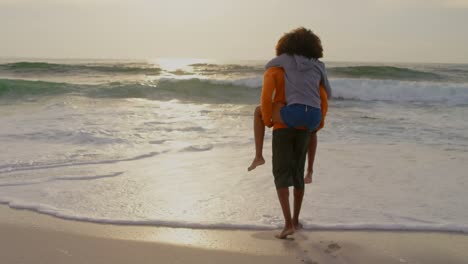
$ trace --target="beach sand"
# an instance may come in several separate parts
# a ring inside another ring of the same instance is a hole
[[[175,228],[144,226],[130,226],[98,224],[65,220],[24,210],[15,210],[4,205],[0,207],[0,263],[10,264],[19,263],[143,263],[319,263],[468,263],[468,235],[449,233],[372,231],[297,231],[289,240],[278,240],[273,237],[277,230],[214,230]]]

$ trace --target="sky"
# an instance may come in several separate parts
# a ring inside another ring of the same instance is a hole
[[[322,38],[324,61],[468,63],[468,0],[253,0],[0,0],[0,57],[47,58],[145,59],[161,58],[186,58],[266,60],[274,56],[274,49],[277,41],[284,33],[301,26],[311,29]]]

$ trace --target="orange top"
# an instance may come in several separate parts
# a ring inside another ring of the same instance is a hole
[[[261,106],[262,118],[265,126],[272,126],[272,121],[273,103],[278,102],[286,104],[284,74],[284,70],[279,67],[274,67],[267,69],[264,75],[262,92],[261,95]],[[320,92],[321,104],[322,118],[321,123],[318,129],[319,130],[323,128],[326,114],[328,110],[328,100],[327,95],[325,89],[321,83],[320,85]],[[273,126],[273,130],[281,128],[287,128],[286,124],[280,123],[274,123]]]

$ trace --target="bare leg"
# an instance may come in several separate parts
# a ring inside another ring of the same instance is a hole
[[[317,134],[318,133],[314,132],[310,134],[310,142],[308,152],[306,177],[305,175],[304,182],[307,184],[313,183],[312,182],[313,167],[314,163],[317,145]]]
[[[262,165],[266,162],[265,161],[263,157],[263,144],[264,140],[265,128],[262,118],[261,109],[259,105],[255,110],[254,115],[254,130],[255,146],[256,154],[254,159],[251,164],[248,168],[248,172],[254,169],[258,166]]]
[[[277,193],[278,197],[282,210],[285,222],[285,225],[283,229],[279,234],[275,235],[276,238],[281,239],[286,239],[288,235],[291,235],[295,232],[294,227],[292,223],[291,215],[289,201],[289,188],[285,187],[287,188],[281,188],[277,189]]]
[[[299,221],[299,217],[301,209],[301,207],[304,195],[304,189],[300,189],[294,188],[294,212],[292,220],[292,223],[294,227],[296,230],[301,229],[302,229],[302,225]]]
[[[262,165],[266,162],[263,157],[263,148],[265,129],[260,106],[255,108],[254,117],[254,130],[255,146],[256,154],[254,159],[251,164],[248,168],[248,172],[254,169],[258,166]],[[282,103],[273,103],[273,108],[272,119],[273,123],[283,123],[280,115],[280,111],[284,104]]]

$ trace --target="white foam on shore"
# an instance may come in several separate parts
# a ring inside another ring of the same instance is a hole
[[[113,164],[90,165],[83,168],[72,166],[55,170],[41,169],[17,172],[17,181],[27,173],[43,181],[15,186],[1,186],[0,202],[14,208],[30,210],[66,219],[111,224],[217,229],[272,229],[282,227],[282,218],[271,175],[271,155],[266,155],[267,164],[247,174],[246,169],[249,160],[250,146],[210,149],[203,152],[187,152],[169,153],[144,159],[124,161]],[[310,230],[399,230],[455,232],[468,233],[468,215],[463,209],[467,198],[463,186],[466,182],[463,173],[468,154],[458,158],[444,157],[445,152],[434,148],[399,145],[348,145],[322,144],[319,149],[313,185],[307,186],[301,218],[304,228]],[[442,180],[440,176],[447,167],[456,168]],[[89,175],[78,177],[86,171],[108,176],[101,177]],[[416,161],[412,155],[419,156]]]
[[[133,220],[135,221],[103,218],[94,218],[71,215],[48,206],[40,205],[29,205],[18,202],[8,202],[8,197],[4,200],[0,200],[0,204],[5,204],[14,209],[28,210],[64,219],[103,224],[123,225],[150,226],[178,228],[207,229],[238,230],[269,230],[281,228],[281,225],[251,224],[253,225],[239,224],[231,224],[223,222],[215,223],[198,223],[186,221],[172,221],[150,220]],[[468,233],[468,225],[442,224],[433,225],[401,224],[379,224],[357,223],[351,224],[305,224],[303,227],[304,230],[322,230],[367,231],[416,231],[439,232]]]

